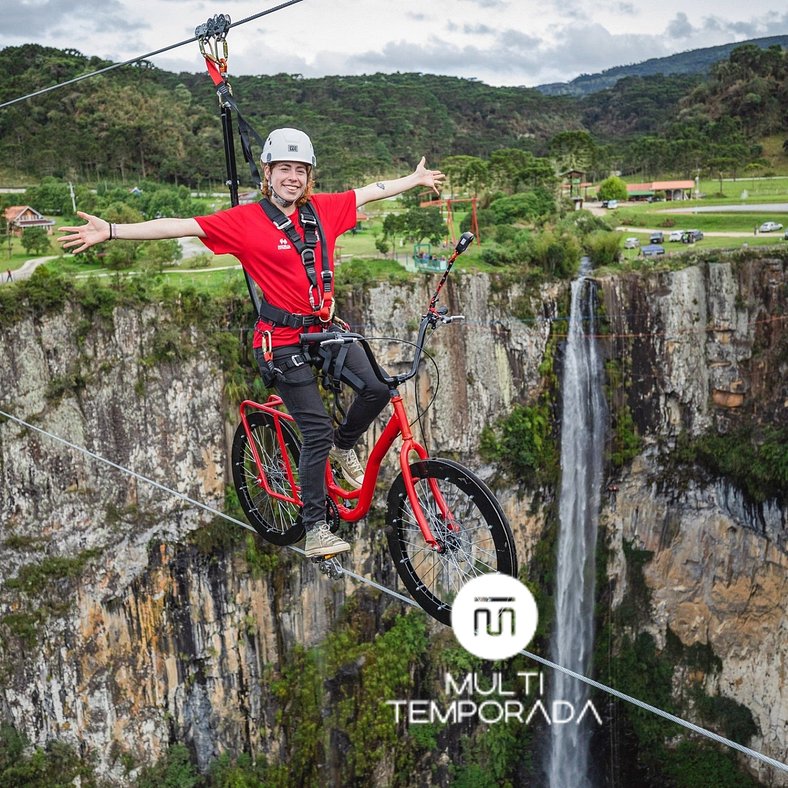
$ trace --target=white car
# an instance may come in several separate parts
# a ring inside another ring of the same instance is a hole
[[[671,242],[680,242],[682,238],[682,231],[680,230],[670,232],[668,240]]]
[[[779,223],[771,221],[767,221],[762,224],[759,228],[759,232],[764,233],[775,231],[783,230],[783,225]]]
[[[624,242],[624,249],[631,249],[638,248],[640,245],[639,239],[636,237],[627,237]]]

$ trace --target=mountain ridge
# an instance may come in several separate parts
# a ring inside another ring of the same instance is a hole
[[[613,67],[594,74],[582,74],[568,82],[557,82],[538,85],[533,88],[545,95],[583,97],[613,87],[619,80],[629,76],[649,76],[659,74],[707,74],[712,64],[726,59],[735,48],[749,44],[765,49],[777,45],[788,50],[788,35],[777,35],[685,51],[660,58],[651,58],[638,63]]]

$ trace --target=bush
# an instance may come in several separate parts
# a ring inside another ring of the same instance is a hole
[[[490,204],[490,209],[494,216],[496,224],[503,224],[518,221],[541,222],[555,214],[555,201],[553,196],[544,189],[538,188],[531,191],[518,193],[496,199]]]
[[[532,236],[528,245],[529,260],[552,277],[566,278],[574,276],[578,269],[581,252],[580,244],[576,237],[568,234],[558,235],[551,231],[547,230],[540,234]]]
[[[497,420],[492,427],[487,427],[481,432],[480,449],[483,458],[499,463],[516,478],[526,483],[539,484],[546,484],[555,480],[558,472],[558,449],[552,435],[552,428],[549,412],[545,405],[515,405],[508,416]]]
[[[621,251],[620,247],[621,233],[597,230],[585,236],[582,242],[583,250],[590,259],[595,267],[608,266],[617,263],[620,259]]]
[[[506,247],[496,243],[484,245],[480,257],[483,263],[493,266],[504,266],[513,264],[516,260],[517,255],[513,247]]]
[[[615,176],[611,176],[600,183],[598,190],[598,196],[600,200],[619,200],[623,201],[627,200],[628,196],[626,184],[620,177]]]

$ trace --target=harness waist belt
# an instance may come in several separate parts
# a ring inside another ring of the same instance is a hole
[[[274,306],[263,299],[260,304],[259,317],[265,321],[275,326],[285,326],[296,329],[320,325],[326,323],[316,314],[298,314],[289,312]]]

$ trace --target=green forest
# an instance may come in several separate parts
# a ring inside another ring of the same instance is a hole
[[[782,47],[738,46],[706,73],[636,75],[624,77],[609,88],[580,97],[547,95],[534,88],[492,87],[479,81],[419,73],[304,78],[297,74],[229,77],[235,98],[245,115],[262,136],[276,126],[297,125],[312,136],[318,153],[318,187],[327,190],[342,189],[381,175],[406,172],[422,154],[437,167],[450,157],[474,157],[489,165],[497,151],[517,150],[521,160],[548,159],[554,171],[579,166],[593,179],[601,179],[614,170],[626,175],[678,177],[723,172],[734,175],[749,171],[767,174],[770,166],[760,142],[767,137],[788,138],[788,55]],[[0,175],[4,181],[28,184],[49,176],[85,184],[153,179],[197,189],[223,184],[226,177],[217,97],[208,74],[169,73],[142,61],[6,107],[0,113]],[[96,57],[31,44],[0,50],[0,63],[8,77],[0,87],[0,103],[112,65]],[[473,189],[473,177],[457,185]]]

